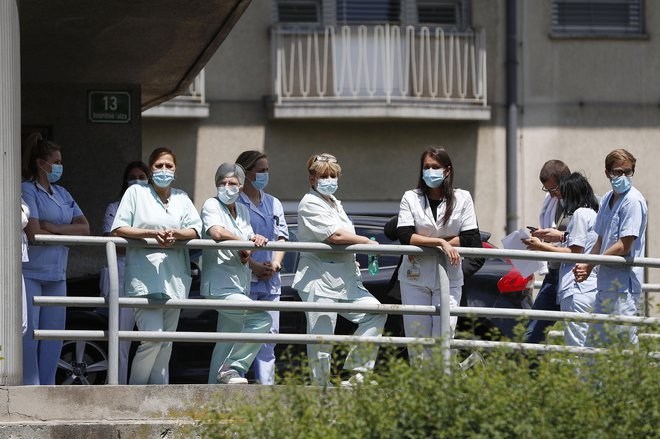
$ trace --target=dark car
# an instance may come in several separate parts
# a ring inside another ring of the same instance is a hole
[[[533,276],[523,279],[510,262],[500,259],[487,259],[482,268],[473,276],[466,278],[462,306],[530,309],[532,302]],[[57,377],[57,383],[105,383],[107,375],[107,342],[77,342],[65,341]],[[173,347],[170,365],[170,383],[206,383],[213,345],[209,343],[186,343],[176,342]],[[396,255],[379,255],[380,270],[374,275],[368,274],[366,254],[357,254],[357,259],[361,267],[364,286],[382,303],[391,304],[401,303],[396,289],[392,290],[392,281],[400,256]],[[215,310],[183,309],[180,316],[178,331],[187,332],[215,332],[218,314]],[[107,311],[103,309],[93,310],[81,308],[68,308],[67,313],[67,329],[107,329]],[[368,237],[373,237],[382,244],[399,244],[384,236],[383,228],[389,216],[350,216],[358,234]],[[494,329],[506,336],[512,337],[515,321],[510,319],[484,319],[468,322],[464,320],[459,325],[483,337]],[[290,252],[285,255],[282,272],[282,301],[300,301],[297,293],[291,286],[298,262],[298,252]],[[306,332],[305,314],[300,312],[280,312],[280,333],[302,334]],[[68,280],[69,295],[99,295],[98,276]],[[402,315],[389,315],[384,331],[393,335],[403,336]],[[340,317],[337,321],[336,334],[351,334],[355,328],[354,324]],[[289,346],[279,344],[276,349],[278,359],[285,349],[292,349],[295,355],[304,353],[304,345]],[[199,299],[199,277],[197,272],[189,297],[193,299]],[[296,241],[296,230],[295,217],[287,218],[290,230],[290,240]],[[191,260],[201,253],[194,250]],[[488,242],[484,242],[484,247],[493,247]],[[483,234],[482,239],[486,240],[489,235]]]

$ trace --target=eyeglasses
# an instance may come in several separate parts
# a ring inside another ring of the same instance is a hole
[[[625,169],[620,168],[616,168],[607,171],[611,178],[612,177],[618,177],[623,176],[630,177],[634,174],[634,170],[629,168]]]
[[[316,155],[315,158],[314,162],[323,162],[334,163],[338,163],[337,159],[335,157],[323,155]]]
[[[542,191],[547,193],[554,194],[559,188],[559,186],[556,186],[552,188],[548,189],[545,188],[545,186],[542,186]]]

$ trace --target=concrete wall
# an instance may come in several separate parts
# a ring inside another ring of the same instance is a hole
[[[101,234],[103,215],[107,204],[118,199],[125,165],[129,162],[140,159],[142,147],[141,140],[140,87],[136,85],[82,84],[24,84],[22,86],[22,122],[24,129],[29,126],[44,127],[50,131],[51,139],[61,146],[64,172],[59,184],[68,190],[79,205],[90,223],[91,234]],[[131,92],[131,121],[125,124],[89,122],[87,112],[87,90],[118,90]],[[73,247],[70,252],[68,272],[69,276],[98,272],[105,259],[103,247],[96,249]]]

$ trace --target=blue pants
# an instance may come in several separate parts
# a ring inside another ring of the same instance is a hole
[[[65,330],[66,308],[62,307],[40,307],[32,305],[33,297],[38,296],[66,296],[66,281],[43,281],[25,278],[25,285],[27,304],[27,320],[28,326],[27,331],[23,338],[23,380],[25,385],[54,385],[57,368],[63,342],[62,340],[34,340],[33,335],[33,330],[42,329]]]
[[[550,269],[546,275],[532,308],[534,310],[560,311],[560,307],[557,303],[557,294],[559,279],[559,269]],[[540,320],[532,320],[528,322],[525,338],[525,343],[542,343],[545,339],[545,329],[554,324],[554,321]]]

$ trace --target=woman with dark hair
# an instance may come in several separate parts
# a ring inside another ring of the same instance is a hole
[[[129,247],[126,252],[124,291],[127,296],[148,298],[154,301],[166,301],[170,299],[187,299],[191,283],[189,252],[184,248],[170,248],[176,241],[199,238],[201,231],[201,219],[191,200],[185,192],[171,187],[176,175],[176,156],[169,148],[156,148],[149,157],[149,169],[151,173],[149,184],[144,186],[137,184],[128,187],[122,198],[111,228],[113,235],[128,238],[155,238],[161,248]],[[160,342],[142,341],[133,360],[129,384],[167,384],[168,368],[173,342]],[[172,308],[136,308],[134,312],[139,331],[176,331],[180,310]]]
[[[28,249],[28,261],[23,263],[23,274],[26,287],[28,330],[23,339],[23,363],[24,385],[55,385],[55,376],[63,340],[34,340],[32,334],[35,329],[65,330],[66,311],[64,307],[37,307],[32,305],[32,298],[36,296],[66,296],[66,274],[68,247],[61,245],[41,245],[31,244]],[[67,190],[56,184],[63,172],[61,149],[59,145],[44,139],[40,133],[34,133],[26,139],[23,160],[24,164],[23,175],[25,179],[21,186],[22,197],[29,210],[29,217],[24,230],[29,242],[33,243],[35,234],[78,235],[89,235],[90,231],[88,222],[77,204]]]
[[[413,245],[440,248],[445,254],[449,263],[446,269],[450,287],[450,308],[459,306],[462,293],[463,275],[460,256],[454,247],[459,246],[463,240],[479,240],[479,234],[473,202],[469,191],[453,188],[454,170],[451,159],[444,148],[430,147],[425,150],[421,156],[417,188],[406,192],[401,199],[397,230],[400,242],[405,245]],[[414,256],[404,257],[399,273],[402,301],[404,305],[440,306],[441,293],[438,273],[439,255],[437,256]],[[404,315],[404,328],[407,337],[440,337],[440,316]],[[428,359],[430,351],[409,347],[410,362],[415,362]],[[452,337],[458,318],[451,317]]]
[[[269,179],[269,165],[267,155],[259,151],[249,150],[241,153],[236,160],[237,164],[241,165],[245,171],[245,183],[236,202],[244,205],[249,212],[250,223],[254,232],[264,236],[270,241],[284,241],[289,238],[288,227],[285,219],[283,207],[280,200],[264,191]],[[284,252],[278,251],[263,250],[251,254],[249,263],[252,274],[251,284],[249,290],[249,295],[252,300],[279,301],[281,293],[281,283],[280,274]],[[275,343],[269,343],[262,345],[253,363],[255,379],[263,385],[274,385],[275,371]],[[279,311],[268,311],[272,319],[270,332],[274,334],[279,333]]]
[[[590,252],[597,239],[597,235],[594,229],[599,204],[587,179],[581,174],[576,172],[560,179],[558,189],[558,196],[563,207],[564,213],[569,219],[563,241],[561,246],[555,246],[550,243],[542,242],[539,238],[533,237],[523,241],[530,250],[583,254]],[[597,286],[597,276],[594,270],[586,280],[580,283],[576,282],[573,271],[575,263],[569,262],[562,262],[559,271],[559,284],[557,296],[561,311],[576,312],[590,312],[596,300]],[[568,322],[565,327],[565,344],[573,346],[584,346],[589,326],[586,322]]]
[[[122,184],[119,199],[120,201],[129,186],[136,185],[147,186],[150,173],[149,168],[141,161],[135,161],[128,164],[124,170]],[[131,343],[131,340],[123,340],[119,342],[119,384],[127,384],[128,357]],[[120,202],[119,200],[108,204],[104,215],[102,232],[104,236],[111,236],[112,227]],[[124,331],[132,331],[135,324],[135,320],[134,313],[132,308],[120,308],[119,330]],[[118,280],[119,296],[124,296],[124,289],[125,247],[117,247],[117,254]],[[102,294],[107,298],[109,291],[108,267],[104,267],[101,272],[100,279],[100,286]]]

